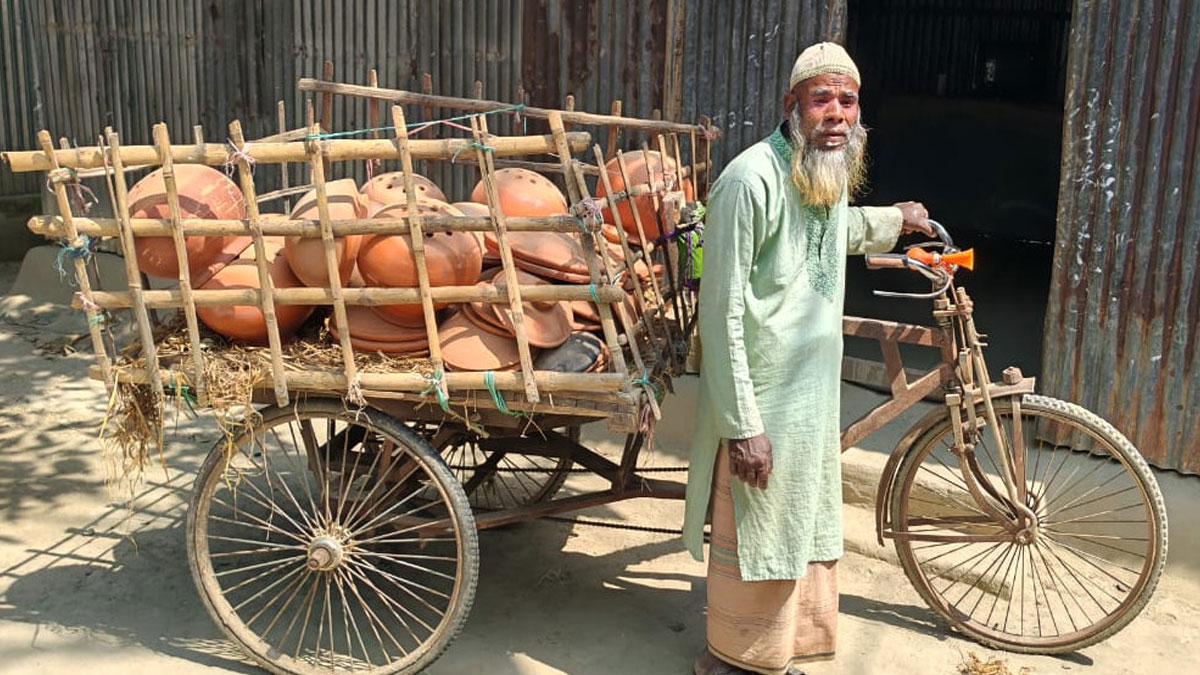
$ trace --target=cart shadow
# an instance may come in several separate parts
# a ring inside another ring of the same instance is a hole
[[[180,471],[170,483],[150,483],[146,494],[134,500],[134,509],[118,504],[86,527],[69,529],[61,540],[49,547],[28,550],[28,557],[0,572],[12,580],[0,598],[0,620],[36,625],[30,649],[61,649],[61,643],[137,645],[179,659],[239,673],[261,673],[232,643],[228,642],[209,619],[192,582],[188,566],[185,539],[185,511],[180,504],[195,474]],[[50,641],[54,646],[39,646],[40,640]]]

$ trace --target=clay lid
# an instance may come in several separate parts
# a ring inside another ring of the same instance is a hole
[[[470,303],[461,306],[460,311],[476,326],[488,332],[498,336],[512,338],[516,335],[502,324],[497,315],[487,306],[480,308],[484,303]]]
[[[521,303],[524,316],[523,323],[527,340],[533,346],[541,348],[552,348],[561,345],[570,337],[572,316],[567,304],[562,302],[534,302],[524,301]],[[513,314],[510,307],[503,303],[493,303],[492,308],[506,329],[515,334]],[[525,272],[517,271],[518,283],[522,285],[548,285],[546,281]],[[503,270],[492,279],[492,284],[501,284],[505,282]]]
[[[567,202],[561,191],[548,179],[540,174],[526,169],[516,168],[503,168],[495,172],[496,185],[502,211],[508,217],[538,217],[568,214]],[[488,204],[483,184],[481,180],[472,191],[470,201],[482,204]]]
[[[423,326],[403,326],[385,319],[380,313],[370,306],[352,305],[346,308],[348,325],[351,337],[380,342],[402,342],[427,341],[427,335]],[[331,318],[330,323],[331,331],[336,329],[336,323]]]
[[[448,368],[461,371],[477,371],[513,369],[520,362],[517,344],[514,339],[493,335],[475,325],[463,313],[456,313],[442,323],[439,333],[443,360]]]
[[[368,217],[373,217],[378,211],[387,206],[406,201],[405,183],[403,171],[385,173],[375,176],[363,185],[360,192],[368,200],[367,209]],[[447,201],[446,195],[433,181],[419,174],[413,173],[413,181],[418,198],[426,198],[442,201]]]
[[[408,342],[390,342],[369,340],[351,335],[350,340],[352,346],[355,350],[370,353],[379,352],[417,357],[428,356],[429,352],[428,342],[424,340]],[[330,334],[334,340],[341,340],[335,327],[330,324]]]
[[[569,302],[573,316],[575,320],[589,323],[593,323],[599,326],[600,322],[600,317],[599,310],[596,304],[585,300]]]
[[[602,358],[606,350],[602,340],[591,333],[581,332],[576,332],[569,335],[568,339],[561,345],[553,349],[544,351],[534,362],[534,369],[562,372],[590,372]]]
[[[541,267],[551,268],[577,275],[586,275],[589,271],[583,248],[576,235],[562,232],[508,232],[507,237],[514,257],[522,259]],[[499,253],[499,245],[494,233],[485,233],[484,237],[487,250],[495,255]]]
[[[576,284],[585,284],[590,283],[590,277],[584,274],[579,274],[567,272],[557,269],[538,265],[520,258],[514,260],[517,267],[530,273],[546,279]]]

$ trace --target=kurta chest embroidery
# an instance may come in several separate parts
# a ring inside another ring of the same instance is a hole
[[[806,272],[810,284],[814,291],[829,302],[833,301],[838,279],[837,243],[838,229],[836,221],[825,208],[810,206],[800,206],[800,216],[804,222],[805,244],[802,254],[804,259],[797,270]],[[780,128],[776,129],[767,139],[767,143],[784,162],[785,167],[790,167],[793,152],[793,148],[784,136]],[[789,180],[787,184],[788,188],[794,189]]]

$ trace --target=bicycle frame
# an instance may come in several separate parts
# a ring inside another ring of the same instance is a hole
[[[1019,404],[1021,395],[1034,392],[1035,379],[1024,377],[1016,367],[1007,368],[1000,383],[991,382],[983,353],[985,339],[976,330],[973,317],[973,304],[965,289],[949,284],[944,293],[933,302],[934,327],[847,316],[843,321],[843,335],[878,340],[881,349],[891,396],[848,426],[841,435],[843,451],[867,437],[934,392],[943,391],[943,404],[912,427],[900,440],[891,453],[880,478],[876,501],[877,540],[902,537],[927,541],[998,541],[1030,536],[1037,519],[1025,504],[1024,448],[1011,446],[1010,439],[1021,439]],[[1006,534],[992,535],[893,532],[888,508],[899,464],[905,453],[928,429],[949,415],[954,432],[954,451],[963,478],[977,504],[993,520],[1005,526]],[[985,431],[993,437],[1002,459],[1001,477],[1006,494],[999,494],[977,463],[972,440]],[[940,349],[942,361],[910,383],[898,348],[901,343]],[[1011,434],[1005,434],[996,421],[993,402],[1000,397],[1011,397],[1016,411]],[[976,409],[982,403],[985,421],[980,425]]]

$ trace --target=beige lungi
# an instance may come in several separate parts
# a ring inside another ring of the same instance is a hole
[[[736,527],[731,492],[727,449],[722,445],[717,457],[712,498],[712,530],[707,580],[708,607],[707,618],[707,637],[709,650],[722,661],[756,673],[783,675],[792,664],[832,659],[835,651],[838,604],[836,561],[809,563],[805,577],[795,580],[743,582],[739,570]]]

